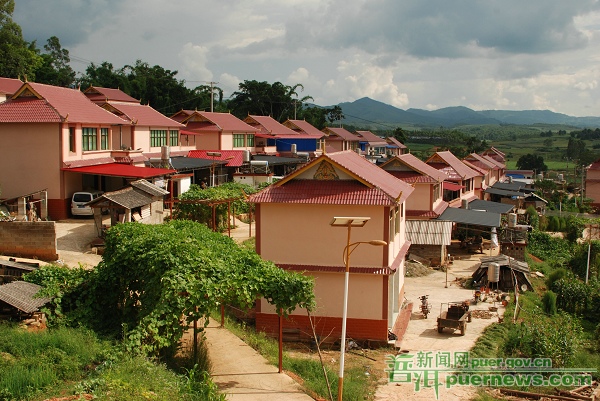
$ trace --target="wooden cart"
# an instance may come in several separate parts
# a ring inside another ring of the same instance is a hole
[[[450,328],[454,330],[460,330],[460,335],[465,335],[466,331],[467,323],[471,321],[471,315],[469,311],[469,303],[464,301],[462,302],[450,302],[441,304],[441,308],[440,315],[437,320],[437,327],[438,333],[442,333],[444,328]],[[444,308],[445,304],[447,308]]]

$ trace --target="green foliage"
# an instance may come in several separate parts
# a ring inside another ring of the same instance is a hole
[[[568,314],[562,313],[549,317],[541,313],[531,312],[527,318],[527,323],[515,324],[510,331],[504,350],[508,356],[531,358],[551,358],[553,367],[557,368],[569,366],[573,359],[581,343],[583,330],[579,322]]]
[[[544,295],[542,299],[543,308],[545,313],[551,316],[555,315],[557,313],[556,294],[552,291],[547,291]]]
[[[35,80],[35,70],[41,63],[41,58],[37,53],[34,43],[29,43],[24,40],[20,26],[12,20],[15,4],[14,0],[4,0],[0,2],[0,77],[15,78],[27,76],[31,81]]]
[[[172,221],[164,225],[120,224],[110,229],[106,238],[106,248],[103,260],[97,268],[98,273],[92,294],[96,302],[94,306],[95,325],[114,333],[124,328],[126,345],[132,350],[140,350],[146,354],[155,355],[176,345],[188,323],[207,314],[223,302],[249,307],[261,295],[286,315],[297,307],[312,308],[314,303],[313,285],[312,278],[278,269],[273,263],[262,260],[256,253],[239,247],[229,238],[211,231],[204,226],[190,221]]]
[[[567,261],[571,258],[572,244],[565,239],[552,237],[548,234],[540,231],[534,230],[528,234],[528,252],[543,260],[556,260]]]
[[[0,323],[0,390],[0,397],[5,400],[30,398],[36,391],[51,388],[67,380],[77,380],[83,377],[85,371],[85,367],[98,361],[109,346],[98,340],[93,333],[83,329],[75,330],[63,328],[41,332],[29,332]]]
[[[76,73],[69,65],[70,59],[68,50],[62,48],[58,37],[52,36],[47,40],[47,44],[44,47],[46,53],[42,54],[42,63],[35,72],[36,82],[65,87],[70,87],[74,84]]]
[[[182,202],[178,202],[173,218],[190,220],[200,222],[212,228],[212,204],[216,204],[215,209],[217,229],[222,230],[227,229],[228,205],[227,200],[232,200],[230,213],[241,214],[248,213],[250,206],[245,200],[245,196],[254,193],[258,190],[250,185],[231,182],[219,186],[203,189],[195,184],[190,186],[189,190],[182,194],[179,198]]]
[[[563,268],[559,268],[551,272],[546,280],[546,285],[548,288],[552,288],[557,281],[564,278],[569,277],[569,274],[573,275],[569,271]]]
[[[582,281],[570,275],[567,276],[556,281],[555,281],[550,289],[556,293],[557,297],[557,305],[560,309],[573,314],[583,314],[587,309],[590,303],[592,293],[591,288]]]
[[[578,239],[582,237],[584,228],[585,228],[585,224],[587,220],[582,218],[576,218],[570,217],[566,222],[566,238],[570,241],[575,243]]]
[[[74,268],[56,265],[46,265],[24,276],[25,280],[44,287],[38,295],[51,298],[50,303],[41,310],[46,313],[49,325],[64,325],[75,324],[80,320],[86,321],[89,317],[91,303],[94,302],[86,292],[89,282],[96,275],[94,270],[86,269],[81,266]]]
[[[544,158],[539,155],[530,153],[520,157],[517,162],[517,168],[523,170],[533,170],[539,172],[547,171],[548,169],[547,165],[544,162]]]
[[[539,229],[539,217],[536,210],[534,206],[529,206],[526,210],[526,214],[528,215],[529,221],[529,225],[531,225],[535,230]]]

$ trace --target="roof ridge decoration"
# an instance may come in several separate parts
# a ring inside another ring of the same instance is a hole
[[[313,177],[316,180],[339,180],[339,176],[336,172],[335,169],[331,163],[325,160],[322,160],[318,167],[316,172]]]

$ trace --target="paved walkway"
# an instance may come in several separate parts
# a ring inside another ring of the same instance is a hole
[[[278,373],[278,368],[268,363],[266,359],[236,336],[224,328],[219,327],[219,323],[211,319],[208,326],[204,331],[207,340],[208,352],[212,365],[212,378],[222,392],[227,393],[227,400],[240,401],[276,401],[280,400],[301,401],[314,401],[311,397],[304,393],[300,385],[287,375]]]

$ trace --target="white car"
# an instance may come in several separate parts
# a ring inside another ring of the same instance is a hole
[[[71,214],[74,216],[89,216],[93,215],[93,209],[89,206],[84,205],[102,195],[103,191],[82,191],[80,192],[76,192],[72,195],[71,206]]]

